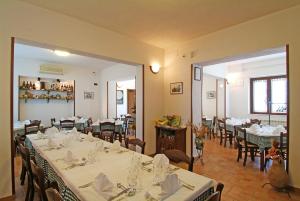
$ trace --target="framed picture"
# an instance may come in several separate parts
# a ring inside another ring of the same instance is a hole
[[[122,90],[117,90],[116,99],[118,105],[120,105],[124,103],[124,91]]]
[[[194,67],[194,80],[201,81],[201,68],[197,67]]]
[[[216,97],[216,91],[207,91],[207,99],[215,99]]]
[[[170,83],[170,94],[172,95],[179,94],[183,94],[183,82],[176,82],[174,83]]]
[[[86,92],[85,90],[84,95],[84,99],[89,99],[93,100],[94,98],[94,92]]]

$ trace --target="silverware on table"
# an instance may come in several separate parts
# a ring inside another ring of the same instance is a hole
[[[152,164],[153,160],[149,160],[149,161],[142,162],[142,165],[145,166]]]
[[[120,183],[117,183],[117,187],[122,189],[122,191],[115,195],[109,198],[108,201],[111,201],[115,199],[128,192],[129,190],[129,188],[127,188]]]
[[[180,179],[181,182],[183,186],[184,187],[190,190],[194,190],[195,188],[196,187],[192,185],[187,183],[184,181]]]
[[[86,184],[79,186],[77,187],[80,188],[85,188],[90,186],[95,182],[91,181],[93,182],[90,182]]]

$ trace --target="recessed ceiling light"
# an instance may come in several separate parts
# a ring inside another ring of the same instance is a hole
[[[71,54],[69,52],[60,50],[54,50],[54,53],[59,56],[65,56],[63,57],[68,56]]]

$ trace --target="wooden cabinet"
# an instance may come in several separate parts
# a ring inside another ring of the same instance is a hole
[[[186,132],[187,128],[177,128],[166,126],[155,126],[156,130],[156,153],[163,153],[164,150],[169,149],[176,149],[186,152]]]

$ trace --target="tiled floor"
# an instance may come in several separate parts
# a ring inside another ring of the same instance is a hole
[[[281,193],[274,191],[270,185],[266,185],[263,189],[262,185],[268,181],[266,172],[261,172],[259,169],[259,156],[253,163],[249,158],[245,168],[241,159],[240,162],[236,162],[237,156],[237,149],[226,147],[219,145],[219,139],[207,140],[205,144],[203,164],[201,164],[200,160],[196,160],[194,168],[194,172],[214,179],[224,184],[225,186],[222,196],[222,201],[275,201],[300,200],[300,191],[290,193],[291,197],[290,199],[286,193]]]
[[[266,173],[259,171],[259,159],[258,157],[254,163],[249,159],[246,167],[243,167],[242,162],[237,163],[236,160],[237,153],[235,149],[229,147],[225,148],[219,145],[219,139],[214,139],[210,140],[207,140],[205,144],[204,157],[204,164],[201,164],[200,160],[195,160],[194,172],[214,179],[224,184],[225,186],[222,196],[222,201],[296,201],[296,200],[300,201],[300,191],[290,193],[291,197],[290,199],[286,193],[280,193],[275,191],[268,185],[262,188],[262,185],[268,181]],[[21,166],[21,162],[20,158],[17,158],[16,163],[16,197],[12,200],[19,201],[23,201],[25,197],[25,186],[20,186],[19,177],[19,171]]]

